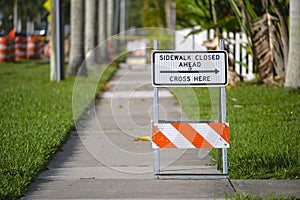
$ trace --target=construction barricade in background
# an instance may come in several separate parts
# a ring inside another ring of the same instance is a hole
[[[0,62],[8,62],[17,60],[28,59],[39,59],[44,53],[44,40],[38,36],[27,36],[29,37],[21,36],[11,37],[3,36],[5,37],[0,37]]]
[[[7,38],[5,37],[0,37],[0,62],[4,62],[6,61],[5,59],[7,52],[7,47],[6,42]]]
[[[15,39],[15,60],[19,60],[26,59],[26,37],[24,36],[16,36]]]
[[[40,36],[28,36],[27,39],[27,58],[30,59],[40,59],[44,52],[44,43],[43,39],[40,38]]]
[[[30,59],[34,59],[36,58],[36,54],[38,42],[36,38],[37,37],[32,36],[28,36],[30,37],[27,37],[27,58]]]
[[[14,38],[2,37],[0,37],[0,62],[13,61],[14,61]]]
[[[10,62],[15,60],[14,54],[15,56],[15,52],[14,45],[15,47],[15,42],[14,38],[8,38],[7,41],[7,46],[8,50],[7,61],[8,61]]]
[[[44,53],[44,41],[40,39],[38,39],[38,45],[36,46],[38,46],[37,50],[36,54],[37,52],[37,57],[38,59],[41,58],[41,57]]]

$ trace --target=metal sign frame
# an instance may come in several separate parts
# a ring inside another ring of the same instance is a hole
[[[227,150],[227,148],[218,149],[218,158],[217,169],[220,170],[222,165],[222,174],[164,174],[160,172],[160,155],[159,148],[154,148],[154,175],[156,179],[224,179],[229,177],[228,174]],[[218,122],[222,123],[226,123],[226,94],[225,85],[218,85],[213,87],[219,87],[219,118]],[[153,84],[154,94],[154,114],[152,124],[157,124],[162,121],[159,119],[159,86]],[[158,41],[154,39],[154,50],[158,50]],[[220,49],[224,51],[224,40],[220,40]],[[212,120],[212,122],[216,122],[216,120]],[[202,121],[197,121],[200,123]],[[152,130],[151,133],[152,136]]]

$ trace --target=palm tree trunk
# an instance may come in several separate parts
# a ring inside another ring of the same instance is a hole
[[[51,41],[50,39],[51,44],[51,48],[50,65],[50,80],[52,81],[56,81],[56,69],[57,71],[56,66],[56,12],[55,14],[56,6],[56,2],[57,1],[53,0],[51,2],[51,32],[52,30],[51,37]]]
[[[213,21],[216,26],[217,23],[217,18],[215,6],[215,0],[210,0],[211,9],[211,13]],[[216,37],[219,42],[220,36],[220,32],[219,28],[215,28],[215,33],[214,37]],[[219,48],[218,46],[217,48]]]
[[[99,12],[98,13],[98,42],[101,42],[105,40],[107,36],[106,33],[106,9],[107,11],[106,6],[106,0],[99,0],[98,4],[98,8]]]
[[[84,26],[83,22],[84,14],[84,7],[83,0],[71,0],[70,5],[71,3],[71,15],[70,24],[71,28],[70,33],[71,31],[70,40],[70,58],[69,62],[68,75],[72,76],[76,76],[79,69],[84,59]],[[83,69],[79,75],[86,75],[86,69]]]
[[[120,17],[119,15],[120,20],[118,21],[120,21],[119,30],[120,32],[124,32],[126,29],[127,19],[126,15],[127,9],[127,0],[120,0],[119,5],[120,3]]]
[[[113,29],[112,34],[114,35],[119,33],[120,32],[119,27],[120,17],[119,19],[120,13],[120,0],[114,0],[114,4],[113,8],[114,6],[113,13]]]
[[[106,24],[107,16],[106,18],[107,12],[107,4],[106,0],[99,0],[98,5],[98,11],[99,9],[98,16],[98,43],[100,43],[100,44],[97,49],[99,52],[99,59],[98,63],[104,63],[107,59],[107,53],[106,48],[107,50],[105,43],[104,43],[107,38],[107,22]]]
[[[270,0],[271,3],[275,10],[280,22],[280,26],[282,34],[281,41],[282,39],[282,47],[283,53],[284,59],[283,57],[284,63],[284,68],[286,68],[288,62],[289,44],[289,34],[288,29],[287,18],[282,11],[282,10],[279,5],[282,4],[277,1],[273,0]]]
[[[113,0],[109,0],[105,3],[107,3],[107,24],[106,22],[107,30],[106,28],[107,32],[107,37],[109,37],[113,35],[113,20],[114,6],[114,2]]]
[[[300,58],[299,53],[300,45],[300,41],[299,37],[300,33],[300,1],[298,0],[290,0],[290,18],[289,47],[289,54],[287,70],[286,75],[285,88],[288,89],[299,89],[300,87]]]
[[[96,45],[96,35],[97,37],[96,30],[96,12],[97,14],[96,0],[88,0],[86,1],[85,2],[85,38],[84,36],[85,44],[85,54],[86,54],[93,49]]]

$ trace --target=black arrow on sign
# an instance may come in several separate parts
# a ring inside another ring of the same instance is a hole
[[[220,71],[217,69],[213,69],[215,70],[201,70],[193,71],[195,70],[191,71],[185,70],[173,71],[169,71],[163,70],[159,72],[161,73],[213,73],[218,74]]]

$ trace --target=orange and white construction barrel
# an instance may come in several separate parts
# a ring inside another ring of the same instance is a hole
[[[15,43],[14,38],[7,38],[6,45],[7,43],[7,50],[6,57],[6,61],[13,61],[15,60],[14,56],[15,52],[14,45],[15,47]]]
[[[27,58],[30,59],[35,59],[36,57],[36,38],[32,36],[28,36],[30,37],[27,37]]]
[[[5,37],[0,37],[0,62],[4,62],[6,61],[7,47],[7,43],[6,45],[7,38]]]
[[[21,60],[26,58],[26,37],[22,36],[18,36],[16,37],[15,38],[15,60]]]

